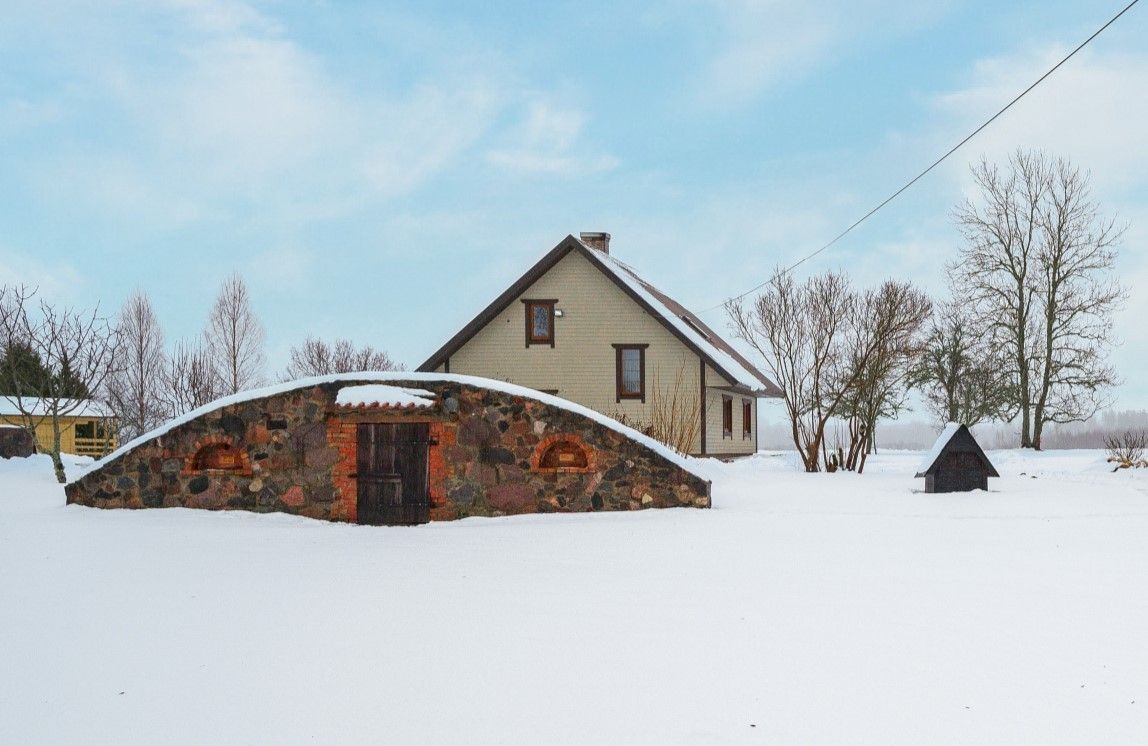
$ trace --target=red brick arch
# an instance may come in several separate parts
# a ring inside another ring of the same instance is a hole
[[[548,436],[541,441],[532,454],[530,463],[533,470],[566,473],[589,473],[597,471],[597,460],[595,450],[584,442],[578,435],[565,433]],[[544,456],[553,448],[564,444],[569,444],[578,448],[586,456],[586,466],[543,466]]]
[[[192,452],[184,458],[183,474],[195,474],[207,472],[221,472],[245,476],[249,476],[253,474],[250,458],[245,449],[237,446],[233,439],[223,435],[206,435],[196,441]],[[237,468],[221,469],[200,468],[196,463],[204,449],[222,445],[228,447],[235,456],[238,464]]]

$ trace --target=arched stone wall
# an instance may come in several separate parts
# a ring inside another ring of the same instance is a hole
[[[178,426],[105,463],[67,487],[68,502],[104,508],[181,507],[285,512],[337,521],[356,521],[356,426],[361,422],[428,422],[430,432],[429,469],[430,517],[435,520],[536,512],[566,512],[684,506],[709,507],[709,483],[644,445],[582,414],[528,397],[455,381],[417,381],[359,379],[311,385],[222,407]],[[337,391],[344,386],[378,382],[427,390],[436,395],[436,405],[414,409],[343,408],[336,405]],[[568,443],[586,454],[586,465],[547,467],[540,462],[549,448]],[[235,455],[237,469],[204,469],[195,458],[206,447],[225,444]],[[449,412],[441,403],[451,398],[458,408]]]

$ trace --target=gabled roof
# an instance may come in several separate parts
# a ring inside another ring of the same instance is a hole
[[[950,452],[958,452],[971,453],[978,457],[986,468],[988,476],[999,477],[999,473],[995,469],[971,433],[966,425],[958,423],[948,423],[939,436],[930,450],[923,458],[915,475],[916,478],[924,477],[934,470],[943,455]]]
[[[685,345],[737,388],[760,396],[781,397],[781,391],[773,382],[688,309],[640,277],[632,268],[606,253],[590,247],[571,234],[557,245],[418,368],[422,371],[432,371],[443,363],[541,277],[571,252],[580,253]]]
[[[34,417],[47,416],[51,409],[51,400],[45,400],[33,397],[17,397],[13,395],[0,395],[0,416],[11,417],[18,417],[22,415],[21,409],[30,412]],[[111,418],[113,414],[103,403],[90,399],[79,400],[74,399],[60,399],[58,409],[63,417],[73,417]]]

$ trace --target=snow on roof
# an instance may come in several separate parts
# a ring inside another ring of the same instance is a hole
[[[962,426],[960,423],[949,422],[944,428],[931,448],[925,455],[920,463],[917,470],[916,477],[922,477],[933,465],[939,457],[944,448]]]
[[[433,406],[437,396],[427,390],[400,387],[383,384],[367,384],[345,387],[339,390],[336,397],[336,404],[347,407],[422,408]]]
[[[605,252],[588,247],[590,256],[605,270],[625,284],[643,299],[663,318],[708,355],[715,364],[735,379],[732,383],[750,388],[755,391],[776,391],[776,387],[772,384],[734,351],[689,311],[641,278],[633,268]]]
[[[74,482],[91,472],[181,425],[219,409],[229,406],[317,385],[347,381],[362,385],[362,381],[374,381],[379,383],[438,382],[472,386],[528,398],[583,416],[648,448],[675,465],[704,480],[710,481],[696,460],[680,454],[659,441],[596,411],[553,395],[511,383],[467,375],[429,372],[379,372],[365,371],[306,378],[242,392],[222,398],[184,414],[128,442],[76,473],[69,481]]]
[[[17,417],[22,416],[21,407],[36,417],[48,415],[49,409],[49,400],[30,397],[0,396],[0,416],[11,417]],[[111,413],[105,405],[100,402],[90,399],[79,400],[75,399],[62,399],[58,408],[61,416],[76,417],[112,417]]]

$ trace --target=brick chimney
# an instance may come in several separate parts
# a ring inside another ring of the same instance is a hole
[[[610,234],[605,232],[584,232],[580,233],[580,240],[591,248],[609,254]]]

